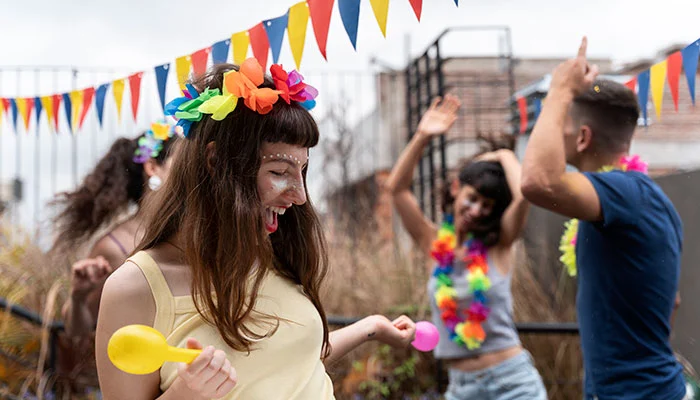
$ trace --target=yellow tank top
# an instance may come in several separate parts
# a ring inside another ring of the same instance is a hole
[[[323,400],[334,399],[332,383],[320,358],[323,338],[322,321],[318,312],[309,299],[304,295],[300,286],[274,273],[269,273],[262,284],[254,310],[281,318],[277,332],[254,344],[251,353],[235,351],[224,342],[215,327],[205,322],[196,309],[191,296],[173,296],[160,269],[152,258],[145,252],[140,252],[128,259],[141,269],[149,284],[156,304],[156,315],[153,327],[165,335],[169,345],[184,348],[188,337],[195,337],[205,346],[210,345],[225,351],[238,376],[238,384],[223,400],[276,400]],[[160,387],[163,392],[168,389],[177,376],[177,363],[165,363],[160,370]],[[251,327],[255,333],[264,332]]]

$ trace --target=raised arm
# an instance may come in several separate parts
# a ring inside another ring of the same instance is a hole
[[[521,166],[515,154],[511,151],[506,149],[502,149],[494,152],[484,154],[476,159],[476,161],[492,161],[499,162],[503,167],[508,185],[512,195],[512,199],[511,203],[504,213],[501,223],[500,244],[506,246],[510,246],[521,234],[524,228],[526,222],[529,209],[529,203],[522,194],[521,187]]]
[[[417,130],[412,139],[397,161],[385,185],[392,194],[395,207],[401,218],[404,226],[414,240],[426,254],[430,254],[430,248],[437,231],[436,226],[422,213],[417,200],[411,191],[411,185],[415,168],[419,163],[425,147],[432,138],[446,133],[454,123],[457,117],[457,111],[460,106],[459,98],[448,94],[443,101],[439,98],[434,99],[430,107],[422,117]]]
[[[328,366],[332,365],[358,346],[369,341],[374,340],[399,348],[408,346],[415,336],[415,324],[412,320],[405,316],[401,316],[393,321],[389,321],[386,317],[379,315],[372,315],[344,328],[336,330],[330,333],[329,338],[331,349],[331,354],[324,360],[324,364]]]
[[[523,163],[522,180],[522,194],[534,204],[566,216],[591,221],[601,220],[602,214],[599,199],[594,187],[583,174],[576,172],[566,172],[565,148],[563,135],[569,110],[576,95],[591,87],[598,72],[597,67],[588,65],[586,58],[587,41],[584,37],[577,58],[562,63],[553,73],[551,87],[543,105],[543,109],[532,132],[526,151]]]

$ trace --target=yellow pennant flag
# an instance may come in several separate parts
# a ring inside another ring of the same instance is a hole
[[[248,31],[241,31],[243,32],[234,33],[231,37],[231,41],[233,49],[233,58],[234,64],[241,65],[245,60],[247,56],[248,50],[250,44],[250,40]]]
[[[370,0],[371,5],[376,19],[384,37],[386,37],[386,30],[387,20],[388,14],[389,0]]]
[[[121,114],[123,94],[124,94],[125,83],[124,79],[120,79],[112,82],[112,88],[115,101],[117,110],[118,120],[120,123],[121,119]]]
[[[288,36],[292,53],[296,64],[297,69],[300,69],[300,65],[303,53],[305,43],[307,26],[310,13],[308,4],[305,0],[290,7],[288,15]]]
[[[46,114],[50,130],[53,130],[53,118],[54,120],[53,111],[53,96],[44,96],[40,98],[40,100],[41,104]]]
[[[176,59],[176,73],[178,82],[180,86],[181,90],[185,90],[186,88],[185,84],[189,79],[191,67],[191,55],[186,55]]]
[[[650,80],[652,100],[655,107],[657,118],[661,119],[661,113],[667,72],[667,59],[652,66],[650,70]]]
[[[15,99],[18,112],[24,123],[25,129],[27,132],[28,130],[28,126],[29,120],[27,103],[25,98],[17,98]]]
[[[71,126],[74,134],[78,129],[78,125],[80,113],[82,109],[83,101],[83,90],[74,90],[69,93],[70,98],[72,106]]]

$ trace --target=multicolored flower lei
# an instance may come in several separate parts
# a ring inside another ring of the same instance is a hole
[[[175,131],[174,126],[164,121],[151,123],[151,129],[145,133],[145,135],[139,139],[137,148],[134,153],[133,160],[135,163],[142,164],[148,161],[149,159],[158,157],[163,147],[163,142],[168,140],[175,135]]]
[[[270,70],[275,84],[275,89],[258,87],[264,83],[264,72],[262,67],[255,58],[248,58],[240,66],[239,71],[231,70],[223,74],[222,90],[206,88],[201,94],[192,85],[188,84],[183,92],[184,96],[173,100],[166,105],[164,114],[174,116],[178,121],[177,125],[182,134],[187,137],[192,124],[201,120],[204,114],[210,115],[213,120],[220,121],[235,110],[239,99],[243,99],[246,106],[252,110],[261,114],[267,114],[280,97],[288,103],[294,100],[308,110],[316,106],[315,99],[318,95],[318,90],[303,82],[303,77],[296,70],[288,73],[279,65],[272,65]]]
[[[579,220],[574,218],[568,221],[564,224],[565,229],[560,241],[559,249],[562,254],[559,259],[566,269],[569,276],[573,277],[577,275],[576,254],[576,248]],[[642,161],[638,155],[623,156],[618,163],[618,167],[612,166],[605,166],[601,168],[600,172],[608,172],[619,169],[625,172],[630,171],[635,171],[648,174],[648,164]]]
[[[434,270],[433,276],[437,279],[437,289],[435,295],[435,300],[441,312],[441,317],[452,341],[473,350],[481,346],[486,337],[482,324],[489,316],[490,310],[486,305],[487,301],[486,292],[492,287],[488,276],[487,249],[480,240],[470,237],[464,244],[464,260],[466,267],[469,292],[473,295],[473,300],[466,311],[459,311],[457,304],[457,293],[450,276],[453,271],[453,266],[457,241],[452,216],[447,216],[439,230],[437,239],[433,243],[431,255],[438,263]]]

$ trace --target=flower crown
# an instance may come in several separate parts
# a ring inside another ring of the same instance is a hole
[[[243,99],[246,106],[252,110],[264,115],[270,112],[275,104],[280,97],[289,105],[293,100],[308,110],[314,109],[318,92],[315,88],[303,82],[303,76],[295,70],[288,74],[281,66],[276,64],[271,66],[270,70],[276,89],[258,87],[264,83],[264,70],[255,58],[248,58],[240,66],[239,71],[231,70],[224,73],[222,90],[206,88],[203,92],[199,93],[191,84],[187,84],[182,97],[177,98],[168,103],[165,108],[165,114],[173,116],[178,120],[176,129],[187,138],[192,123],[200,121],[206,113],[214,120],[221,121],[236,108],[239,98]]]
[[[163,121],[151,123],[151,129],[145,133],[145,135],[139,139],[137,148],[134,153],[133,160],[135,163],[142,164],[148,161],[149,159],[158,157],[158,156],[163,148],[163,143],[175,135],[175,126]]]

